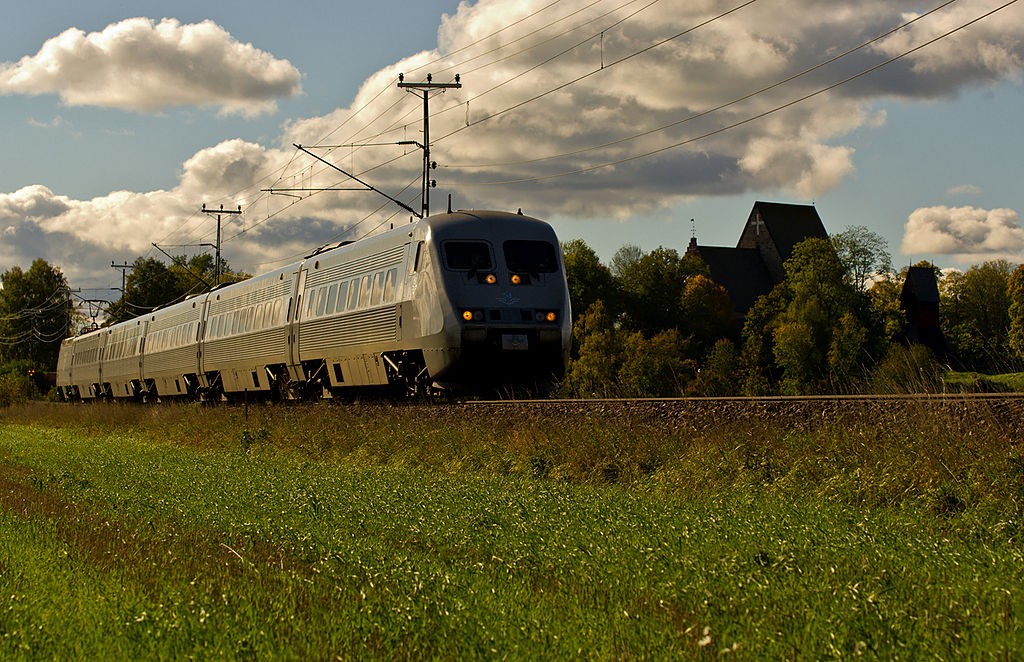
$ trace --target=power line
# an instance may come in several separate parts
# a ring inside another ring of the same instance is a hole
[[[502,167],[528,164],[572,156],[613,146],[634,140],[693,121],[742,102],[791,82],[848,56],[873,44],[954,3],[959,0],[949,0],[903,23],[868,41],[824,61],[783,79],[733,100],[655,128],[619,139],[567,152],[541,157],[510,162],[485,164],[447,164],[443,167],[452,169],[473,168]]]
[[[778,112],[865,76],[970,26],[1019,1],[1011,0],[970,21],[929,40],[913,48],[849,77],[766,111],[697,136],[633,156],[609,162],[548,175],[512,179],[491,182],[462,184],[469,187],[499,185],[543,181],[583,173],[614,166],[655,155],[679,147],[693,143],[755,121]]]

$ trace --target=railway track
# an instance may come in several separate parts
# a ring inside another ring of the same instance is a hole
[[[957,427],[968,431],[974,426],[987,429],[995,426],[1003,432],[1024,442],[1024,393],[946,394],[805,396],[602,399],[500,400],[467,401],[456,405],[468,416],[504,418],[511,416],[528,416],[541,422],[583,418],[594,422],[611,421],[660,427],[670,430],[688,429],[695,431],[728,424],[735,425],[770,423],[787,427],[802,428],[839,423],[848,418],[896,427],[906,420],[933,416],[937,426],[956,422]]]

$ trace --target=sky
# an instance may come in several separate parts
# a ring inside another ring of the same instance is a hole
[[[0,24],[0,251],[0,273],[40,257],[61,268],[72,286],[95,298],[117,298],[122,274],[110,264],[211,250],[218,222],[201,207],[243,210],[222,218],[223,255],[233,268],[256,274],[296,261],[316,248],[410,222],[411,214],[388,197],[419,211],[422,152],[423,133],[423,98],[397,85],[401,73],[407,82],[462,83],[429,95],[433,214],[453,208],[518,210],[550,221],[563,241],[582,237],[606,262],[623,244],[684,250],[693,233],[702,245],[734,246],[755,200],[814,204],[830,234],[862,225],[884,237],[897,266],[925,260],[960,269],[992,259],[1024,262],[1022,155],[1024,151],[1024,3],[1004,0],[832,0],[827,7],[810,0],[377,0],[371,3],[156,0],[35,0]],[[367,190],[349,174],[386,195]]]

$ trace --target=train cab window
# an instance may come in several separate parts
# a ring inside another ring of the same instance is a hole
[[[449,241],[444,244],[445,261],[448,268],[454,270],[487,270],[492,268],[490,249],[487,243],[480,241]]]
[[[547,241],[527,240],[509,240],[504,242],[503,248],[507,267],[510,271],[533,274],[544,273],[555,273],[558,269],[557,254],[553,245]]]
[[[424,244],[425,243],[421,241],[417,243],[414,261],[413,271],[417,273],[420,269],[421,261],[421,256]]]

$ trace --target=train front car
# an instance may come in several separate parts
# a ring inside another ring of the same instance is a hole
[[[431,270],[437,276],[444,320],[443,346],[438,348],[447,360],[441,370],[430,370],[436,383],[455,392],[505,390],[540,394],[550,391],[564,375],[570,348],[571,321],[569,295],[558,240],[552,228],[546,222],[522,215],[490,211],[463,211],[427,218],[430,253],[436,261]],[[429,369],[431,347],[425,352]]]

